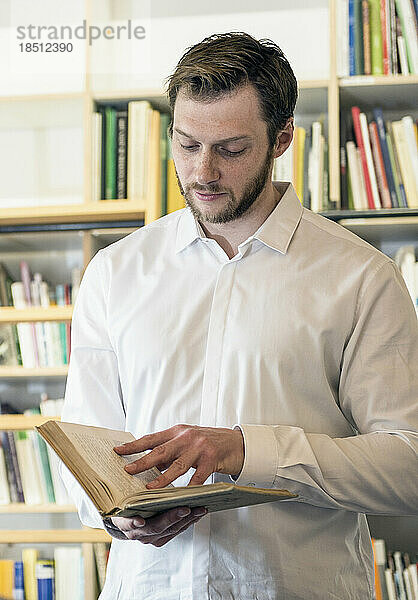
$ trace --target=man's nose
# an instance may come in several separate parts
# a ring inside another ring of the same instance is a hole
[[[218,181],[220,176],[219,169],[216,163],[216,159],[211,152],[202,152],[198,158],[198,161],[196,167],[196,181],[201,185],[207,185]]]

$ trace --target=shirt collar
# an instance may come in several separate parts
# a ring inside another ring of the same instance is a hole
[[[283,182],[273,182],[274,185],[281,194],[281,198],[276,207],[265,221],[255,233],[243,243],[246,244],[254,238],[273,249],[285,254],[289,246],[294,233],[297,228],[303,213],[303,208],[291,183]],[[177,253],[193,243],[197,239],[204,239],[205,236],[200,225],[188,207],[182,211],[179,219],[177,233],[175,251]]]

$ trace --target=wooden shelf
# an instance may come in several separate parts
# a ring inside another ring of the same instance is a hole
[[[364,86],[369,86],[371,85],[376,86],[399,85],[418,84],[418,75],[393,75],[373,76],[363,75],[361,76],[355,76],[339,79],[339,87]]]
[[[0,430],[24,430],[31,429],[44,423],[49,420],[60,420],[60,417],[56,416],[52,417],[41,415],[23,415],[19,414],[15,415],[11,414],[0,415]]]
[[[0,366],[0,379],[16,379],[20,380],[27,379],[34,379],[65,378],[68,373],[68,364],[60,367],[48,367],[26,368],[22,366]]]
[[[33,505],[22,503],[11,503],[9,504],[0,506],[0,514],[41,514],[43,513],[47,514],[52,513],[73,513],[78,511],[74,505],[47,504]]]
[[[74,530],[59,529],[41,530],[0,530],[0,543],[11,543],[15,544],[22,543],[82,543],[111,542],[111,537],[104,530],[98,529],[90,529],[89,528]]]
[[[13,307],[0,307],[0,323],[17,323],[24,322],[47,321],[72,321],[73,306],[69,305],[67,306],[52,306],[48,308],[36,307],[25,309],[17,309]]]
[[[83,222],[133,220],[144,219],[145,216],[144,211],[145,202],[135,202],[127,200],[109,200],[92,203],[43,206],[33,206],[14,208],[2,208],[0,216],[0,225],[32,224],[61,223],[79,223]]]

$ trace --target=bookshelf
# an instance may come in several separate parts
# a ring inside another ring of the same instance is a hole
[[[355,103],[367,111],[378,104],[395,116],[406,110],[417,115],[418,75],[338,77],[337,0],[315,0],[309,4],[260,0],[256,9],[250,0],[225,2],[214,0],[208,6],[187,1],[178,5],[164,1],[155,2],[146,17],[154,20],[153,37],[149,50],[155,58],[148,72],[136,72],[131,57],[126,61],[127,71],[108,74],[97,68],[104,45],[85,46],[84,72],[76,77],[13,77],[0,88],[0,146],[8,148],[11,129],[24,141],[34,138],[27,151],[25,163],[31,163],[32,153],[41,153],[46,136],[54,140],[56,155],[49,151],[47,179],[37,182],[33,172],[46,162],[34,161],[32,170],[26,167],[21,172],[13,162],[22,163],[14,144],[7,161],[0,160],[0,176],[5,184],[0,192],[0,254],[2,238],[14,251],[14,260],[23,247],[27,258],[44,253],[39,262],[42,268],[45,261],[60,263],[55,252],[84,268],[97,251],[148,222],[148,208],[153,206],[155,198],[91,201],[91,118],[97,104],[125,105],[130,100],[147,99],[159,110],[168,111],[168,104],[162,89],[162,78],[169,73],[186,46],[219,29],[219,13],[223,17],[222,30],[244,30],[258,37],[270,37],[280,45],[288,56],[299,80],[300,95],[296,110],[296,121],[308,124],[323,114],[329,147],[329,198],[338,204],[340,200],[340,113]],[[418,209],[383,209],[379,211],[332,211],[324,214],[392,256],[400,246],[418,242]],[[68,366],[58,368],[26,369],[22,367],[0,367],[0,383],[5,389],[2,399],[11,400],[20,393],[24,398],[24,408],[35,403],[42,388],[53,394],[62,395]],[[0,532],[0,543],[44,541],[52,543],[108,541],[107,533],[98,531],[53,528],[43,530],[4,530]],[[130,16],[134,4],[112,0],[83,0],[81,18],[93,23],[107,19],[113,22]],[[71,321],[72,307],[21,310],[0,308],[0,323]],[[401,530],[407,549],[413,546],[418,529],[416,520],[386,519],[374,519],[374,535],[389,539]],[[36,513],[47,515],[71,512],[73,508],[43,505],[32,507],[14,505],[0,508],[0,515]],[[0,429],[27,429],[37,424],[32,418],[0,417]],[[113,66],[115,57],[105,53],[104,57]],[[170,53],[163,52],[170,38]],[[281,18],[287,23],[285,28],[278,26]],[[63,176],[63,185],[57,186],[59,176]],[[0,259],[7,262],[6,251]],[[180,34],[170,35],[180,27]],[[6,154],[0,148],[0,159]],[[74,160],[74,147],[79,158]],[[63,165],[70,166],[64,174]]]

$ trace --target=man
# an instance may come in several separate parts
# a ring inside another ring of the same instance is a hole
[[[417,386],[417,320],[405,286],[393,261],[339,226],[303,208],[290,184],[271,182],[273,158],[280,156],[291,144],[297,88],[293,73],[281,50],[272,43],[237,33],[212,36],[190,49],[180,61],[167,85],[172,113],[172,148],[179,182],[189,207],[163,218],[98,253],[86,270],[74,312],[72,354],[66,393],[65,420],[131,431],[138,440],[115,450],[123,455],[150,449],[150,454],[125,468],[133,474],[157,464],[164,472],[150,487],[236,479],[238,484],[289,489],[298,499],[205,515],[205,509],[176,509],[150,519],[113,519],[104,525],[114,535],[103,599],[203,600],[207,599],[345,599],[371,600],[373,593],[373,564],[370,537],[364,513],[412,515],[416,510]],[[65,476],[85,525],[103,526],[98,513],[70,477]]]

